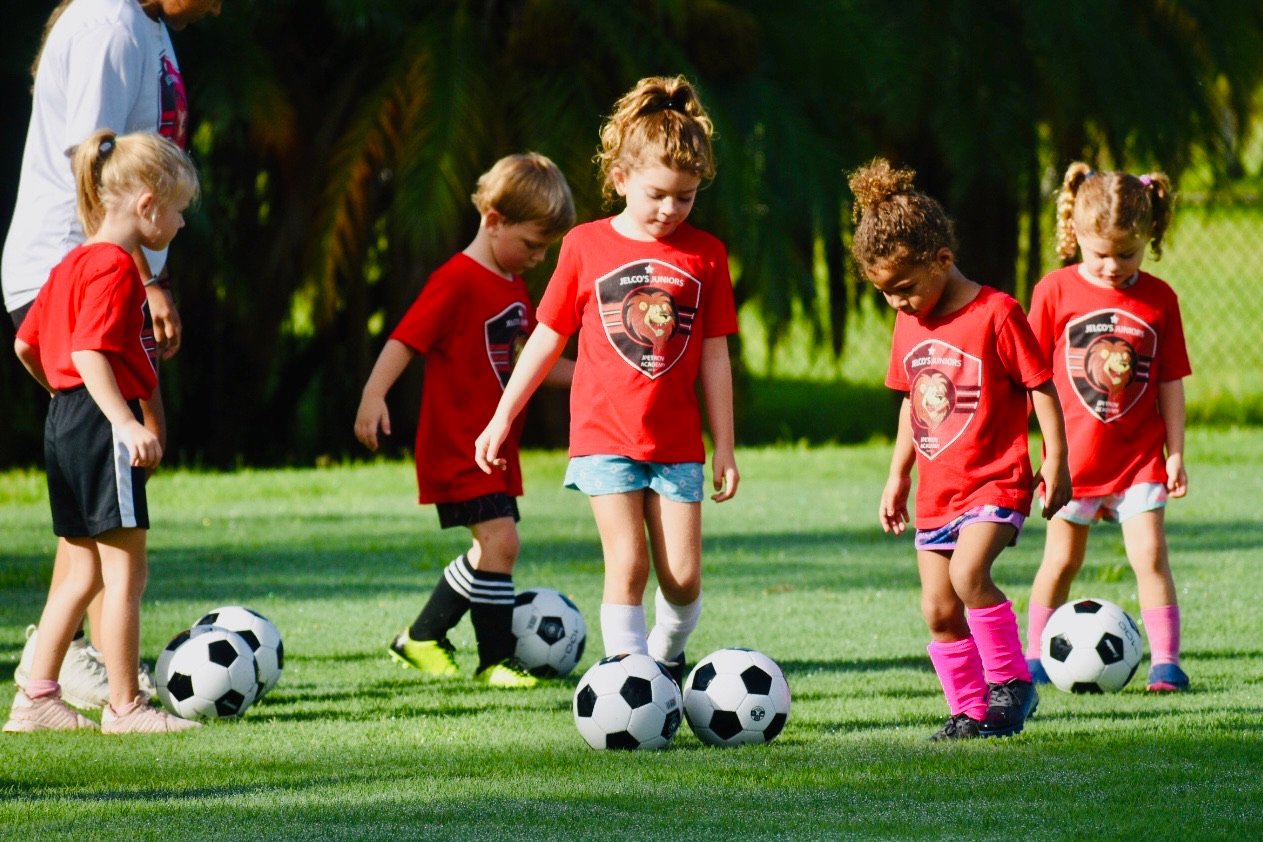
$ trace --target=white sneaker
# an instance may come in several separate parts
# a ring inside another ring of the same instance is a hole
[[[58,675],[63,700],[81,709],[95,710],[104,708],[109,700],[108,680],[104,665],[94,653],[83,637],[71,642]],[[20,661],[13,678],[20,689],[25,690],[30,677],[30,671],[34,656],[37,630],[36,625],[28,625],[26,632],[26,641]]]
[[[135,698],[133,708],[125,714],[117,714],[112,707],[107,705],[104,709],[101,722],[101,731],[105,734],[150,733],[171,733],[203,727],[201,723],[180,718],[150,705],[148,698],[141,694]]]
[[[147,665],[142,661],[138,667],[137,679],[138,687],[141,693],[151,700],[157,696],[157,691]],[[90,643],[86,645],[88,654],[103,666],[104,660],[101,652]]]
[[[98,730],[97,724],[73,711],[58,697],[46,697],[32,701],[24,692],[20,691],[15,694],[10,713],[10,718],[3,727],[5,733],[25,733],[50,730],[62,731],[77,730]]]

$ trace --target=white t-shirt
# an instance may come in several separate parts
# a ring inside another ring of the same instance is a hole
[[[10,313],[30,303],[47,280],[51,269],[85,238],[76,214],[76,195],[69,152],[100,127],[118,132],[157,131],[183,147],[187,145],[187,98],[166,25],[147,17],[136,0],[76,0],[67,7],[49,34],[35,79],[32,114],[23,155],[17,199],[0,265],[5,307]],[[166,252],[147,253],[152,272],[158,273],[166,261]]]

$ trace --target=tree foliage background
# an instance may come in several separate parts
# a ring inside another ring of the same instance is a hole
[[[182,351],[162,368],[174,458],[210,466],[287,462],[355,452],[350,428],[360,389],[382,341],[434,268],[469,240],[478,221],[468,198],[477,175],[503,154],[530,148],[553,157],[571,179],[581,220],[605,214],[592,162],[599,124],[615,99],[642,75],[684,73],[697,83],[719,129],[720,175],[700,199],[693,221],[727,241],[735,262],[738,303],[753,305],[777,343],[797,312],[812,320],[815,343],[840,353],[855,277],[845,253],[850,218],[845,173],[879,153],[918,169],[920,187],[941,198],[956,220],[966,274],[1009,290],[1040,275],[1040,221],[1052,178],[1072,159],[1182,174],[1196,166],[1220,183],[1242,176],[1241,157],[1257,115],[1263,67],[1262,0],[905,0],[481,0],[228,0],[222,14],[175,35],[193,112],[195,154],[204,177],[204,199],[173,246],[171,266],[186,331]],[[30,101],[28,69],[50,2],[17,4],[1,37],[0,99],[8,116],[0,137],[0,222],[9,218]],[[38,462],[44,399],[15,362],[0,365],[0,464]],[[533,441],[564,442],[564,406],[554,397],[533,408]],[[420,367],[396,387],[392,406],[398,419],[414,417]],[[549,276],[546,264],[529,278],[537,295]]]

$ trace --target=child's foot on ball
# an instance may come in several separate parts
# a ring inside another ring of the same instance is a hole
[[[988,710],[980,725],[980,733],[984,736],[1008,736],[1022,732],[1025,721],[1036,711],[1038,704],[1038,694],[1032,682],[1019,679],[1013,679],[1005,683],[990,685],[990,696]]]
[[[1027,659],[1027,665],[1032,677],[1032,682],[1036,685],[1046,685],[1052,683],[1048,675],[1039,658],[1032,659]]]
[[[415,641],[410,638],[406,630],[397,635],[388,648],[391,657],[406,667],[414,668],[431,675],[440,676],[455,676],[459,670],[454,657],[455,647],[445,638],[438,640]]]
[[[3,727],[5,733],[24,733],[45,731],[98,730],[97,724],[74,711],[59,697],[53,696],[32,700],[20,689],[14,696],[9,719]]]
[[[675,659],[658,661],[661,665],[668,673],[675,682],[677,686],[682,688],[687,672],[687,663],[685,653],[681,652]]]
[[[505,689],[528,689],[536,687],[539,683],[539,679],[529,673],[514,659],[508,659],[497,664],[492,665],[481,670],[475,675],[475,679],[489,687]]]
[[[1179,666],[1173,663],[1154,664],[1148,673],[1147,688],[1148,692],[1180,692],[1188,690],[1190,683],[1189,677]]]
[[[980,729],[980,722],[964,713],[960,713],[948,718],[943,727],[929,738],[932,741],[944,741],[977,738],[981,736]]]

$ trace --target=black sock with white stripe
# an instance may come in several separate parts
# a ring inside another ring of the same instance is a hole
[[[466,557],[463,553],[445,568],[427,603],[410,628],[409,635],[412,640],[420,641],[444,639],[451,629],[458,623],[470,606],[470,584],[475,574]]]
[[[470,613],[477,641],[479,654],[479,671],[513,657],[517,641],[512,632],[512,619],[515,602],[514,585],[510,574],[474,571],[475,586],[470,601]]]

